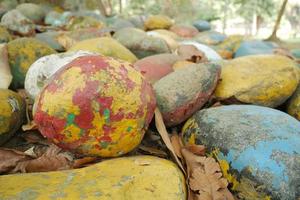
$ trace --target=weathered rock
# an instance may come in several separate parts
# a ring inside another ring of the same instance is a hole
[[[173,72],[162,78],[154,84],[154,88],[156,96],[157,102],[158,107],[162,113],[164,121],[167,126],[172,126],[177,125],[189,118],[192,114],[198,110],[205,104],[212,94],[216,86],[219,79],[220,73],[220,66],[214,64],[199,64],[190,66],[186,68],[177,70]]]
[[[39,23],[43,22],[44,19],[46,14],[41,6],[37,5],[38,4],[28,3],[24,3],[20,4],[15,8],[26,17],[35,23]]]
[[[23,121],[23,119],[25,115],[25,104],[22,98],[16,93],[10,90],[6,89],[0,89],[0,145],[1,145],[11,138],[20,127]]]
[[[60,52],[65,50],[64,46],[59,43],[58,38],[60,34],[62,34],[61,32],[55,31],[48,31],[50,32],[39,33],[35,35],[35,38],[42,42],[44,42],[48,44],[51,48],[55,49],[55,50]]]
[[[65,26],[68,22],[70,17],[71,17],[71,12],[67,12],[61,13],[54,11],[52,11],[48,13],[45,17],[45,24],[47,24],[53,26],[61,27]]]
[[[197,64],[189,61],[178,61],[174,63],[172,67],[174,71],[189,67],[194,65],[198,65]]]
[[[15,88],[20,88],[24,87],[24,83],[26,74],[28,69],[32,63],[36,61],[40,57],[54,53],[56,53],[57,52],[47,45],[47,44],[35,39],[31,38],[19,38],[8,43],[8,53],[9,63],[13,77],[12,83],[12,87]]]
[[[300,59],[300,49],[292,49],[291,52],[294,57],[298,59]]]
[[[143,58],[149,56],[162,53],[171,53],[171,51],[169,47],[166,42],[162,39],[150,36],[149,36],[143,31],[139,29],[133,28],[124,28],[114,33],[113,37],[130,50],[139,58]]]
[[[292,115],[293,116],[299,120],[300,120],[300,84],[299,84],[296,90],[288,102],[287,106],[287,110],[288,114]]]
[[[161,29],[168,29],[172,26],[173,22],[172,21],[169,17],[162,15],[155,15],[147,18],[144,23],[144,26],[146,30]]]
[[[7,12],[10,10],[14,9],[18,4],[18,1],[16,0],[2,0],[0,3],[0,17],[1,17]]]
[[[240,46],[241,42],[244,40],[244,36],[240,35],[229,35],[224,41],[213,47],[219,54],[222,58],[227,59],[232,59],[236,51]]]
[[[131,16],[133,17],[129,17],[128,19],[134,26],[135,27],[140,29],[144,29],[144,26],[145,16]]]
[[[198,31],[202,32],[203,31],[209,31],[211,28],[211,26],[209,22],[204,20],[197,20],[199,21],[195,21],[193,24],[193,26],[195,26],[198,30]]]
[[[115,58],[120,59],[133,63],[137,60],[136,56],[129,50],[117,41],[115,39],[107,37],[98,37],[100,38],[96,38],[84,40],[77,43],[68,50],[69,51],[76,51],[81,50],[94,52],[102,54],[106,56],[114,57]]]
[[[225,40],[227,36],[221,33],[219,33],[215,31],[205,31],[197,34],[193,39],[193,40],[198,42],[202,44],[209,45],[216,45],[224,41]]]
[[[1,24],[11,31],[23,36],[27,36],[35,34],[35,26],[31,20],[27,18],[19,11],[15,9],[13,9],[6,13],[1,19]]]
[[[0,43],[6,43],[10,41],[12,39],[11,36],[5,27],[1,26],[0,27]]]
[[[279,46],[272,42],[261,41],[259,40],[252,40],[248,41],[242,41],[239,47],[234,54],[235,59],[237,57],[238,57],[250,55],[267,54],[273,54],[274,47],[275,48]]]
[[[280,199],[285,200],[296,199],[300,196],[299,183],[300,176],[299,172],[300,160],[300,124],[297,120],[282,112],[271,108],[249,105],[233,105],[231,106],[224,106],[200,110],[192,117],[187,121],[183,128],[183,139],[184,143],[190,143],[202,144],[206,146],[209,153],[217,158],[220,164],[224,176],[231,184],[231,189],[238,192],[238,195],[243,199],[249,200],[258,199],[271,199],[269,193],[273,199]]]
[[[222,60],[221,56],[214,50],[208,46],[204,45],[194,41],[183,41],[178,44],[185,45],[191,45],[195,47],[200,51],[204,53],[208,60],[209,61],[215,61]]]
[[[151,83],[154,83],[163,77],[172,72],[173,72],[173,67],[172,69],[173,64],[177,61],[181,60],[183,59],[174,54],[160,54],[152,56],[146,57],[134,63],[134,68],[142,73],[147,80]]]
[[[106,157],[115,157],[125,154],[129,152],[139,145],[150,122],[154,113],[155,106],[155,97],[151,86],[140,73],[135,70],[129,63],[111,58],[98,55],[91,56],[82,56],[72,61],[56,73],[48,84],[44,87],[34,105],[34,119],[41,133],[57,145],[65,149],[69,149],[84,155],[90,155]]]
[[[163,39],[167,44],[172,51],[175,51],[179,44],[178,43],[176,40],[178,38],[175,34],[175,36],[170,35],[172,34],[164,33],[163,31],[169,32],[172,33],[172,32],[165,30],[153,30],[155,31],[150,31],[146,32],[147,34],[147,35],[158,38]]]
[[[186,200],[187,195],[184,176],[175,164],[167,160],[150,156],[137,156],[133,157],[127,157],[111,159],[80,169],[41,173],[34,173],[18,175],[12,175],[0,176],[0,182],[5,183],[1,186],[0,191],[1,197],[5,199],[19,199],[30,197],[32,199],[50,199],[57,198],[78,199],[82,198],[87,199],[99,199],[106,200],[113,199],[124,200],[128,199],[133,200],[148,200],[157,199],[166,200],[170,199],[175,200]],[[46,188],[41,186],[47,185]]]
[[[199,32],[196,28],[192,26],[182,25],[173,25],[169,30],[175,33],[179,36],[182,37],[186,37],[190,38],[196,36]]]
[[[75,30],[87,28],[96,28],[100,29],[106,26],[105,25],[103,22],[102,22],[92,17],[88,16],[72,16],[69,20],[66,26],[66,29],[69,30],[73,31]]]
[[[125,28],[134,28],[135,26],[129,21],[125,19],[119,18],[117,19],[112,23],[111,27],[116,30],[119,30]]]
[[[65,65],[69,63],[73,60],[81,56],[90,55],[96,55],[96,53],[89,52],[85,51],[77,51],[73,52],[70,52],[58,54],[53,54],[46,56],[40,58],[31,65],[26,75],[25,82],[25,87],[26,91],[33,100],[35,99],[42,89],[49,81],[52,75],[60,69]]]
[[[298,84],[299,79],[296,64],[290,59],[286,57],[277,55],[255,55],[253,56],[247,56],[235,59],[222,63],[222,67],[221,80],[215,92],[215,96],[220,100],[224,100],[233,98],[241,102],[246,103],[266,106],[271,107],[275,107],[280,105],[288,99],[294,92]]]

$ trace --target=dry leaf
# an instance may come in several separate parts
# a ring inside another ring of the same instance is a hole
[[[198,156],[183,148],[182,150],[182,154],[186,162],[188,170],[188,180],[190,188],[195,195],[191,195],[189,199],[202,200],[234,200],[232,195],[227,188],[228,183],[226,179],[222,177],[221,169],[217,162],[212,158],[208,157],[204,157]]]
[[[181,152],[181,150],[183,146],[181,140],[178,135],[177,133],[174,133],[172,134],[170,139],[175,152],[178,157],[182,159],[183,158]]]
[[[167,157],[167,154],[163,151],[156,148],[150,147],[144,145],[140,145],[139,148],[139,149],[152,155],[154,155],[160,157]]]
[[[91,164],[92,163],[93,163],[99,159],[96,157],[85,157],[83,158],[78,159],[73,162],[72,168],[79,168],[87,166]]]
[[[156,127],[158,131],[162,138],[162,139],[176,161],[178,165],[182,170],[186,175],[186,172],[182,164],[178,158],[172,145],[171,142],[169,135],[166,129],[165,125],[163,121],[162,115],[158,108],[156,108],[155,111],[155,121]]]
[[[185,146],[186,149],[195,154],[200,156],[204,156],[205,154],[205,146],[203,145],[189,145],[189,144]]]
[[[0,151],[0,174],[7,172],[13,169],[19,162],[28,160],[32,159],[31,157],[20,151],[15,150],[13,149],[1,148]]]
[[[30,121],[30,122],[24,125],[22,125],[22,129],[23,131],[36,130],[38,129],[36,123],[34,121]]]
[[[35,159],[18,162],[15,168],[12,172],[17,173],[15,172],[20,172],[24,173],[29,172],[42,172],[60,170],[70,169],[71,168],[70,161],[70,157],[58,147],[57,146],[52,144],[42,156]]]

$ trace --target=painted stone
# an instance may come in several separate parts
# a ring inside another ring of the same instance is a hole
[[[13,9],[18,5],[18,1],[16,0],[1,0],[0,5],[0,17],[1,17],[7,12]]]
[[[161,15],[155,15],[147,18],[144,23],[144,26],[146,30],[161,29],[169,29],[173,24],[172,20],[167,16]]]
[[[200,51],[204,53],[208,60],[209,61],[215,61],[222,60],[222,57],[213,49],[206,45],[198,43],[199,42],[191,41],[190,41],[186,40],[188,41],[183,41],[178,44],[187,45],[192,45],[198,49]]]
[[[1,19],[1,24],[7,28],[9,30],[18,34],[22,36],[27,36],[34,35],[35,33],[35,26],[33,22],[29,19],[24,16],[21,12],[16,9],[13,9],[4,14],[4,15]]]
[[[83,56],[76,59],[66,65],[53,75],[50,82],[44,87],[34,105],[34,119],[41,133],[54,143],[63,148],[71,150],[84,155],[92,155],[106,157],[113,157],[122,155],[127,153],[134,149],[140,143],[147,128],[152,118],[156,104],[153,90],[151,86],[138,71],[134,70],[132,66],[126,62],[108,57],[93,55],[95,56]]]
[[[173,64],[177,61],[182,60],[178,55],[172,54],[157,54],[159,55],[155,55],[147,57],[146,57],[134,63],[134,68],[139,71],[140,71],[143,76],[151,83],[154,83],[163,77],[172,72],[173,72],[173,67],[172,69]]]
[[[41,6],[40,6],[36,4],[30,3],[24,3],[20,4],[15,8],[19,11],[26,17],[35,23],[39,23],[43,22],[44,19],[46,14]]]
[[[197,64],[189,61],[178,61],[174,63],[172,67],[174,71],[185,68],[189,67],[193,65],[195,65]]]
[[[171,51],[167,43],[162,39],[155,37],[149,36],[142,30],[134,28],[124,28],[114,33],[113,37],[132,52],[140,59],[149,56],[157,54],[166,53],[171,53]]]
[[[300,59],[300,49],[292,49],[291,52],[293,56],[297,59]]]
[[[0,43],[5,43],[9,42],[12,38],[11,36],[7,30],[4,26],[0,26]]]
[[[175,25],[171,26],[169,30],[172,32],[174,32],[176,34],[180,37],[190,38],[196,36],[199,32],[195,27],[186,25]]]
[[[45,43],[33,38],[19,38],[8,43],[7,45],[8,49],[8,53],[9,63],[13,77],[12,83],[12,87],[15,88],[23,88],[24,86],[25,77],[29,67],[34,62],[39,58],[50,54],[56,53],[56,51],[54,50]]]
[[[109,26],[115,30],[118,30],[126,28],[134,28],[135,26],[129,21],[125,19],[119,18],[118,18],[111,24],[113,25]]]
[[[145,33],[148,35],[154,37],[159,38],[165,41],[170,49],[171,51],[175,51],[179,44],[178,43],[175,39],[178,37],[176,35],[173,39],[173,37],[167,34],[162,33],[158,31],[154,30],[155,31],[149,31]]]
[[[77,51],[75,52],[70,52],[57,54],[53,54],[46,56],[40,58],[31,65],[26,75],[25,82],[25,89],[28,94],[30,98],[35,99],[42,89],[49,81],[52,75],[60,69],[65,65],[69,63],[76,58],[87,55],[96,55],[96,53],[89,52],[85,51]]]
[[[69,51],[76,51],[81,50],[94,52],[98,53],[115,58],[127,61],[131,63],[134,63],[137,59],[135,55],[129,50],[117,41],[115,39],[107,37],[98,37],[100,38],[96,38],[84,40],[77,43],[68,50]]]
[[[55,49],[55,50],[60,52],[65,50],[65,48],[59,43],[57,37],[58,39],[58,36],[62,33],[55,31],[48,31],[50,32],[39,33],[35,35],[35,38],[39,40],[40,41],[47,43],[51,48]]]
[[[14,92],[10,90],[6,89],[0,89],[0,146],[4,143],[13,136],[13,135],[20,127],[22,125],[23,119],[25,115],[25,104],[21,96]]]
[[[219,79],[220,73],[220,66],[215,64],[210,63],[204,64],[196,64],[183,69],[180,69],[173,72],[162,78],[154,84],[154,88],[158,107],[162,113],[164,121],[167,126],[172,126],[177,125],[181,123],[187,119],[195,112],[201,108],[208,100],[212,94],[216,86]]]
[[[106,160],[101,162],[84,168],[71,170],[50,172],[8,175],[0,176],[0,182],[4,183],[0,189],[0,194],[3,199],[16,199],[29,198],[33,200],[38,199],[55,199],[59,198],[70,199],[92,199],[109,200],[113,199],[120,200],[124,200],[128,199],[133,200],[151,200],[155,199],[166,200],[186,200],[187,195],[184,176],[175,164],[167,160],[151,156],[136,156],[132,157],[125,157]]]
[[[193,40],[198,42],[202,44],[209,45],[216,45],[222,42],[226,39],[227,36],[221,33],[214,31],[205,31],[197,34],[193,39]]]
[[[72,16],[69,20],[66,26],[66,29],[70,31],[79,30],[77,29],[92,28],[96,28],[100,29],[106,26],[105,25],[103,22],[102,22],[92,17],[88,16]]]
[[[211,26],[209,22],[204,20],[198,20],[194,22],[193,25],[195,27],[199,30],[198,31],[202,32],[203,31],[209,31],[211,28]]]
[[[223,59],[232,59],[234,55],[234,54],[239,47],[241,43],[244,39],[244,36],[240,35],[229,35],[224,41],[213,47],[219,54]]]
[[[139,15],[135,15],[137,16],[132,16],[127,19],[134,25],[134,27],[141,29],[144,29],[144,22],[146,18],[145,16]]]
[[[296,90],[290,99],[287,104],[287,110],[288,114],[292,115],[293,116],[299,120],[300,120],[300,86],[299,84]]]
[[[300,124],[297,120],[286,114],[277,110],[265,107],[250,105],[229,105],[201,110],[194,114],[186,123],[183,128],[183,139],[184,143],[191,143],[202,144],[206,146],[209,153],[217,158],[220,164],[224,177],[227,178],[231,185],[231,189],[239,192],[245,200],[274,199],[280,199],[285,200],[298,199],[300,196],[299,184],[300,175],[299,171],[300,161]]]
[[[161,35],[167,36],[175,40],[180,40],[179,36],[173,32],[172,32],[168,30],[162,29],[154,29],[156,30],[148,31],[147,34],[152,33],[157,33]]]
[[[61,13],[54,11],[52,11],[48,13],[47,14],[45,17],[45,21],[44,19],[45,24],[47,24],[53,26],[61,27],[65,26],[68,22],[68,21],[72,14],[70,13],[72,12],[65,12]]]
[[[221,80],[216,89],[215,96],[222,101],[233,98],[241,102],[246,103],[266,106],[269,107],[277,107],[286,101],[294,92],[298,84],[299,79],[297,65],[290,59],[286,57],[277,55],[253,55],[251,56],[246,56],[227,61],[222,62],[222,67]]]
[[[271,42],[256,40],[252,40],[250,41],[243,41],[240,45],[239,47],[234,54],[234,56],[235,58],[243,56],[251,55],[268,54],[273,54],[274,47],[275,48],[279,46],[272,42]]]

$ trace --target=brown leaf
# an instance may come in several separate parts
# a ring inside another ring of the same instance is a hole
[[[222,177],[221,169],[217,162],[212,158],[208,157],[204,157],[198,156],[183,148],[182,150],[182,154],[186,162],[187,167],[188,171],[188,180],[190,188],[194,194],[189,197],[189,199],[204,200],[234,200],[232,195],[227,188],[228,183],[226,179]]]
[[[167,156],[166,152],[163,151],[156,148],[151,147],[143,145],[141,145],[140,144],[139,149],[152,155],[154,155],[160,157],[167,157]]]
[[[42,156],[35,159],[22,161],[17,163],[16,167],[12,171],[13,173],[20,172],[26,173],[27,172],[42,172],[60,170],[70,169],[71,167],[70,160],[69,156],[65,153],[63,153],[61,149],[55,145],[52,144]]]
[[[171,143],[169,135],[166,129],[165,125],[163,121],[162,115],[158,108],[156,108],[155,111],[155,121],[156,127],[164,142],[169,150],[176,161],[176,162],[185,174],[186,172],[182,164],[178,158],[175,152],[174,148]]]
[[[87,166],[92,163],[93,163],[99,159],[96,157],[83,157],[85,158],[76,159],[73,163],[72,168],[79,168]]]
[[[200,156],[204,156],[205,154],[205,146],[203,145],[191,145],[189,144],[185,146],[186,149],[195,154]]]
[[[31,157],[20,151],[15,150],[13,149],[1,148],[0,151],[0,174],[5,173],[13,169],[19,162],[28,160],[32,159]]]
[[[30,121],[30,122],[24,125],[22,125],[22,129],[23,131],[36,130],[38,129],[37,126],[34,121]]]
[[[183,158],[181,153],[181,149],[183,146],[181,140],[178,135],[177,133],[174,133],[172,134],[170,139],[175,152],[178,157],[182,159]]]
[[[180,46],[179,46],[176,52],[177,54],[185,60],[195,63],[207,62],[208,60],[204,53],[203,52],[198,50],[195,46],[191,45],[182,45]]]

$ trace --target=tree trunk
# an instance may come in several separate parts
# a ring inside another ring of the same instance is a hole
[[[99,0],[99,8],[102,15],[107,16],[108,16],[106,10],[104,3],[103,4],[102,0]]]
[[[277,18],[273,31],[271,35],[267,40],[269,40],[274,41],[279,40],[277,36],[277,31],[279,28],[280,22],[285,10],[287,2],[288,2],[288,0],[284,0],[284,1],[278,14]]]
[[[119,12],[121,15],[122,11],[122,0],[119,0]]]

